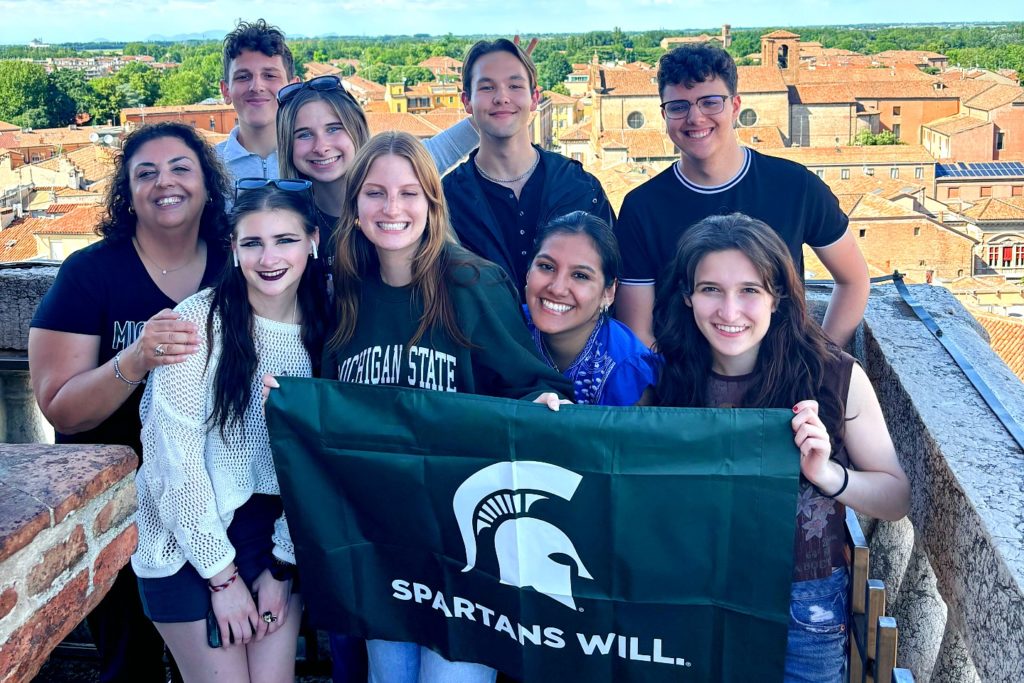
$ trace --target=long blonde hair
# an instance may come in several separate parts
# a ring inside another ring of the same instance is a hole
[[[359,150],[346,175],[346,194],[334,248],[335,256],[333,268],[337,328],[330,341],[330,348],[338,349],[351,339],[358,321],[361,280],[370,275],[379,265],[375,248],[358,227],[358,196],[372,165],[380,157],[392,155],[408,160],[422,188],[428,204],[426,228],[412,261],[412,287],[423,308],[418,327],[407,344],[414,345],[434,326],[440,324],[448,335],[458,343],[469,347],[469,341],[459,328],[447,281],[451,267],[463,262],[472,263],[472,259],[461,259],[456,256],[457,244],[450,222],[440,178],[432,159],[422,143],[410,134],[398,131],[379,133]]]

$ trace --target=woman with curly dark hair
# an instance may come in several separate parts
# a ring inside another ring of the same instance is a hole
[[[224,262],[224,200],[229,184],[213,149],[189,125],[164,123],[139,128],[125,139],[106,201],[106,215],[97,229],[104,239],[69,256],[31,322],[28,347],[33,390],[43,414],[55,427],[57,443],[128,444],[141,456],[139,402],[147,374],[157,366],[182,362],[199,347],[197,326],[180,320],[171,308],[213,281]],[[100,651],[103,680],[164,681],[161,639],[141,611],[134,574],[123,569],[110,593],[90,617],[90,628]]]

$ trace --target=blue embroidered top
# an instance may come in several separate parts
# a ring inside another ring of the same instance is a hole
[[[647,387],[657,383],[657,356],[624,324],[606,315],[601,317],[583,349],[569,367],[560,372],[573,383],[575,402],[579,404],[614,406],[630,406],[636,404]],[[542,334],[534,325],[525,304],[523,310],[530,330],[540,354],[551,367],[557,369],[543,342]]]

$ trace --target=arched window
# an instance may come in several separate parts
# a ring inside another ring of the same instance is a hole
[[[629,114],[627,118],[627,125],[633,129],[638,129],[644,126],[645,120],[643,114],[637,111],[634,111]]]
[[[757,123],[758,117],[755,111],[751,108],[747,108],[742,110],[739,116],[739,121],[742,126],[747,127],[755,125]]]
[[[788,69],[789,49],[788,45],[782,44],[778,49],[778,53],[777,64],[780,69]]]

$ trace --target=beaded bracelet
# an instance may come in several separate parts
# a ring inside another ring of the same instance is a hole
[[[121,352],[118,352],[113,359],[113,366],[116,377],[123,382],[130,386],[137,386],[145,383],[146,379],[144,375],[140,380],[131,380],[124,376],[120,370],[119,363]]]
[[[218,585],[208,584],[209,590],[212,592],[219,592],[224,590],[234,583],[238,576],[238,571],[237,566],[232,575],[223,583]]]

